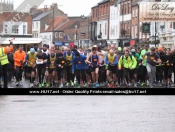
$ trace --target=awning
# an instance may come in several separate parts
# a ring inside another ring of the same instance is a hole
[[[42,38],[15,38],[15,40],[13,40],[13,44],[37,44],[42,42]],[[11,38],[0,38],[0,44],[10,44],[9,40],[13,39]]]

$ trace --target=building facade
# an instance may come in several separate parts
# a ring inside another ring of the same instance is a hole
[[[119,39],[119,34],[120,28],[119,24],[120,18],[119,20],[120,16],[119,11],[119,7],[114,4],[116,3],[111,3],[110,10],[110,21],[108,22],[110,22],[109,26],[110,24],[109,29],[109,39],[110,43],[115,44],[117,47],[118,45],[119,44],[117,40]]]

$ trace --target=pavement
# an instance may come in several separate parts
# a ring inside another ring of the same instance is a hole
[[[175,100],[175,96],[105,96],[100,96],[0,96],[0,131],[3,132],[175,132],[175,106],[173,100]]]

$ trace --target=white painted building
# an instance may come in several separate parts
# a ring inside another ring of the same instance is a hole
[[[101,31],[102,34],[102,37],[100,38],[97,37],[97,40],[107,40],[108,32],[108,19],[104,20],[97,21],[97,35],[99,35]]]
[[[11,22],[5,21],[3,23],[3,28],[4,26],[3,31],[4,29],[4,34],[15,35],[30,35],[32,34],[27,34],[28,25],[27,22],[13,22],[13,26],[12,24],[9,23]]]
[[[40,25],[40,21],[33,21],[32,24],[32,34],[33,38],[40,38],[40,30],[41,32]]]
[[[119,33],[120,28],[119,23],[120,19],[119,21],[120,16],[119,7],[120,6],[116,7],[113,5],[111,6],[110,7],[110,19],[109,24],[110,22],[109,27],[109,39],[110,43],[114,44],[118,46],[118,42],[117,39],[119,39],[119,35],[120,31]]]
[[[52,43],[53,33],[51,32],[43,32],[45,33],[40,33],[40,38],[43,38],[43,44],[48,44]]]

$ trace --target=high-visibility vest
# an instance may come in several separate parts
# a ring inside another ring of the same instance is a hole
[[[72,61],[72,52],[70,56],[66,53],[66,60],[68,61]],[[72,65],[72,62],[70,62],[69,66]]]
[[[9,63],[7,54],[4,53],[4,48],[2,46],[0,49],[0,59],[1,65],[4,65]]]
[[[52,56],[51,58],[51,53],[50,56],[50,62],[57,60],[56,59],[56,53],[53,58]],[[55,68],[54,64],[50,64],[50,69],[51,69]]]
[[[112,57],[109,53],[108,56],[108,61],[111,63],[115,62],[115,58],[116,54],[115,53]]]
[[[29,62],[32,62],[34,65],[36,62],[36,58],[37,52],[36,52],[33,54],[32,55],[29,51],[28,56]],[[31,67],[30,63],[28,63],[28,66]]]

